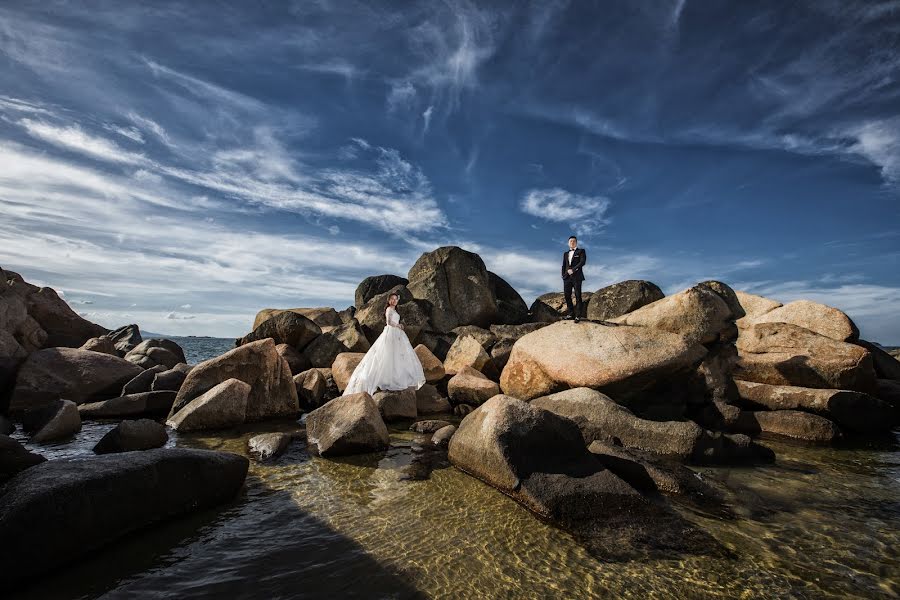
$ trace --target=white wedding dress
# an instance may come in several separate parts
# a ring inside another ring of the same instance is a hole
[[[364,391],[373,394],[378,390],[400,390],[412,387],[419,389],[426,381],[422,365],[411,344],[405,331],[398,327],[400,316],[393,307],[387,307],[386,312],[386,324],[382,332],[372,345],[354,371],[343,393],[347,395]]]

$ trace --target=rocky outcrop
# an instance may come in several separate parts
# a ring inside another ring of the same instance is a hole
[[[44,457],[39,454],[30,451],[9,436],[5,435],[0,435],[0,486],[8,480],[24,470],[46,461]]]
[[[71,400],[78,404],[117,396],[124,385],[142,371],[140,367],[118,357],[74,348],[48,348],[31,353],[19,369],[10,404],[10,411],[14,413],[36,405],[45,404],[60,398]]]
[[[0,489],[0,539],[16,541],[16,550],[7,554],[0,576],[0,585],[6,588],[15,583],[26,581],[95,550],[140,528],[230,501],[242,487],[248,468],[248,459],[234,454],[190,449],[156,449],[139,452],[110,454],[83,460],[61,459],[43,463],[25,470]]]
[[[808,442],[828,444],[838,440],[841,436],[841,431],[833,422],[821,416],[802,411],[788,410],[776,410],[774,411],[743,411],[732,429],[754,436],[764,433],[787,437]]]
[[[423,254],[409,271],[407,287],[414,298],[425,300],[431,303],[430,321],[438,331],[447,332],[461,325],[476,325],[484,327],[497,320],[497,303],[485,265],[479,256],[455,246],[447,246]]]
[[[169,418],[175,416],[186,405],[228,379],[237,379],[251,386],[246,406],[246,422],[283,417],[297,417],[299,406],[296,388],[286,361],[278,354],[273,339],[264,339],[243,345],[195,366],[188,375],[178,393]]]
[[[486,374],[484,375],[497,374],[489,355],[475,337],[466,334],[457,337],[450,349],[444,361],[443,366],[445,373],[452,376],[459,372],[466,366]]]
[[[306,416],[306,429],[308,446],[311,451],[323,457],[346,455],[373,452],[386,449],[389,445],[389,434],[377,407],[371,396],[363,392],[336,398]]]
[[[167,425],[176,430],[185,432],[190,431],[220,429],[235,426],[245,422],[248,409],[248,400],[252,390],[250,385],[240,380],[232,378],[219,384],[192,400],[168,418]]]
[[[496,311],[496,317],[494,322],[504,324],[518,324],[523,323],[528,320],[528,306],[516,290],[508,283],[498,275],[492,272],[488,271],[488,283],[495,299]]]
[[[297,390],[299,405],[302,411],[308,412],[317,408],[322,405],[327,385],[325,378],[319,370],[313,368],[296,375],[293,379]]]
[[[500,387],[479,371],[471,367],[464,366],[448,381],[448,394],[453,404],[466,404],[477,406],[500,392]]]
[[[97,337],[88,339],[79,349],[103,353],[115,356],[120,356],[113,342],[109,339],[105,337]]]
[[[186,359],[183,351],[179,345],[174,341],[162,338],[154,338],[143,341],[125,355],[124,359],[145,369],[158,365],[163,365],[170,369],[181,363],[186,363]]]
[[[857,345],[838,341],[793,324],[772,322],[751,325],[742,329],[736,343],[739,356],[734,372],[734,377],[741,380],[778,385],[789,385],[814,388],[840,389],[867,392],[874,390],[875,376],[871,354],[865,349]]]
[[[568,309],[563,292],[552,292],[538,296],[534,301],[529,310],[531,322],[553,322],[558,321],[568,316]],[[593,294],[584,290],[582,293],[582,301],[585,306],[589,305],[590,300]]]
[[[689,375],[703,359],[707,352],[700,344],[689,344],[683,336],[665,331],[635,326],[607,326],[590,322],[576,323],[567,321],[555,323],[521,337],[515,344],[500,379],[500,385],[504,393],[527,400],[573,387],[589,387],[603,391],[621,402],[629,402],[646,394],[658,385]]]
[[[408,388],[403,390],[389,391],[379,391],[374,394],[373,398],[379,411],[386,422],[409,419],[414,419],[418,416],[417,409],[417,397],[415,388]]]
[[[237,340],[234,345],[238,346],[268,338],[272,338],[276,344],[287,344],[299,351],[304,350],[309,343],[322,333],[321,327],[310,319],[303,315],[289,310],[285,311],[277,311],[273,309],[265,309],[274,313],[262,311],[256,316],[258,321],[263,313],[268,317],[254,324],[253,332]]]
[[[759,461],[774,458],[770,453],[743,436],[728,436],[708,431],[691,421],[652,421],[640,418],[602,393],[586,388],[577,388],[531,400],[532,405],[572,420],[580,429],[586,443],[596,441],[654,453],[696,463],[723,464]]]
[[[819,303],[806,300],[798,300],[781,306],[773,308],[749,320],[746,325],[752,325],[764,323],[787,323],[801,327],[837,341],[846,342],[858,340],[859,336],[859,329],[846,314],[835,308]]]
[[[104,435],[93,448],[94,454],[105,454],[146,450],[164,446],[168,440],[168,435],[164,426],[157,422],[149,419],[139,419],[132,421],[123,421]]]
[[[43,422],[36,428],[36,432],[31,436],[31,441],[35,443],[43,443],[68,438],[81,430],[82,424],[78,409],[74,402],[67,400],[60,400],[52,405],[40,410],[44,415]]]
[[[773,385],[735,380],[742,405],[748,408],[777,411],[798,410],[812,412],[829,419],[844,428],[863,433],[869,433],[889,430],[896,422],[896,413],[889,404],[873,396],[857,391],[808,388],[796,386]]]
[[[365,353],[354,353],[346,352],[338,355],[331,366],[331,372],[338,390],[342,392],[345,390],[354,371],[365,355]]]
[[[426,383],[416,391],[416,408],[419,415],[429,414],[448,413],[453,410],[448,400],[442,396],[435,386]]]
[[[386,274],[367,277],[360,282],[355,291],[355,307],[359,309],[366,305],[371,299],[388,291],[397,286],[406,286],[408,283],[408,279],[395,275]]]
[[[103,401],[82,404],[77,407],[83,419],[133,419],[147,417],[163,417],[169,414],[174,403],[177,393],[173,391],[152,391],[129,394]]]
[[[627,280],[600,289],[593,293],[587,303],[587,318],[591,320],[607,320],[624,315],[663,298],[664,295],[660,288],[651,282],[640,280]]]

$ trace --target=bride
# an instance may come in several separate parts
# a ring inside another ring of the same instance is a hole
[[[400,322],[400,316],[395,307],[399,300],[399,294],[390,294],[385,312],[386,326],[355,369],[343,393],[347,395],[364,391],[372,395],[378,390],[402,390],[413,386],[418,390],[426,381],[423,368]]]

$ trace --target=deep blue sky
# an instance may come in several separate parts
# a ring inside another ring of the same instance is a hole
[[[708,277],[785,302],[806,297],[841,308],[858,322],[866,339],[900,345],[900,5],[895,1],[740,2],[639,0],[520,3],[321,1],[295,3],[179,3],[3,2],[0,15],[0,265],[62,291],[78,312],[109,328],[134,321],[154,332],[235,336],[248,331],[256,310],[266,307],[349,305],[361,277],[386,271],[404,275],[421,252],[452,243],[480,253],[488,267],[508,279],[528,301],[559,286],[559,258],[573,230],[588,251],[587,290],[630,278],[650,279],[672,294]]]

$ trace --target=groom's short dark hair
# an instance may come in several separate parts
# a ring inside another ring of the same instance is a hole
[[[568,238],[569,239],[576,239],[577,242],[577,237],[574,235],[573,235]]]

